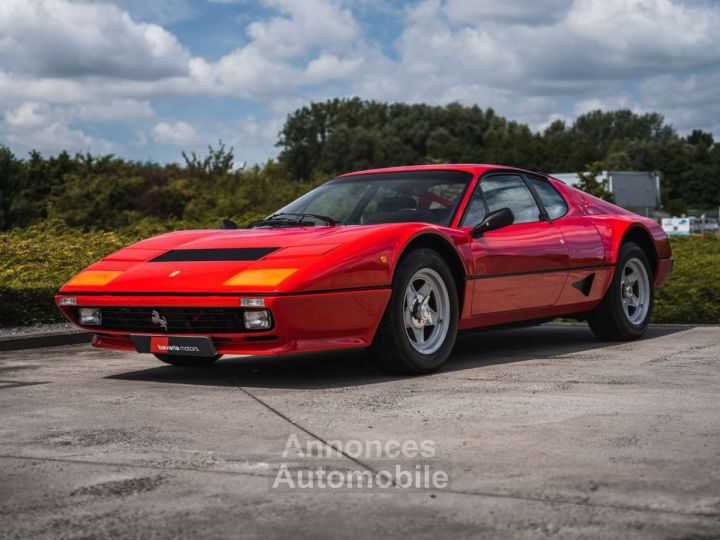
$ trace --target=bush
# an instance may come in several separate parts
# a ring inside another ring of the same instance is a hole
[[[665,323],[698,323],[715,324],[720,323],[720,283],[718,276],[720,265],[720,237],[715,236],[676,238],[671,239],[674,262],[673,272],[666,283],[657,290],[653,321]]]
[[[52,221],[45,224],[0,233],[0,325],[26,325],[62,321],[62,317],[54,304],[53,297],[57,290],[78,271],[117,250],[140,239],[173,229],[172,227],[146,222],[132,228],[114,232],[94,231],[85,232],[68,227],[59,221]]]

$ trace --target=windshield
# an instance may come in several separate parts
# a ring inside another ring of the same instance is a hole
[[[360,175],[336,179],[326,183],[279,210],[273,215],[281,218],[296,219],[303,225],[312,224],[320,225],[338,223],[350,225],[410,222],[425,222],[450,226],[452,219],[472,177],[468,172],[441,170],[433,171],[419,171]],[[320,215],[323,219],[310,219]]]

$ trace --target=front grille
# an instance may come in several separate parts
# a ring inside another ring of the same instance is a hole
[[[151,307],[101,307],[102,319],[102,324],[94,328],[135,332],[152,332],[173,334],[194,333],[235,333],[248,332],[243,323],[243,310],[235,308],[172,307],[155,308]],[[166,321],[167,329],[162,326],[161,321]]]

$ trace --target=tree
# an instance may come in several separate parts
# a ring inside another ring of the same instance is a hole
[[[241,224],[268,214],[319,183],[339,173],[377,167],[431,163],[496,163],[553,173],[582,170],[580,188],[610,201],[613,196],[598,178],[601,169],[654,171],[661,175],[663,208],[677,214],[693,209],[711,209],[720,205],[720,145],[710,133],[697,130],[682,138],[656,113],[638,115],[629,110],[592,111],[577,118],[572,124],[557,119],[539,134],[525,124],[507,119],[490,109],[453,103],[443,106],[380,102],[349,98],[313,103],[290,114],[278,138],[279,159],[238,171],[233,165],[235,152],[220,141],[218,148],[209,147],[206,155],[183,154],[184,163],[165,165],[125,160],[112,155],[68,154],[47,157],[35,151],[22,159],[0,144],[0,230],[28,226],[52,218],[74,226],[106,230],[146,220],[159,224],[182,220],[189,226],[215,226],[220,218],[231,217]]]
[[[25,181],[25,168],[23,162],[15,157],[11,150],[3,146],[0,146],[0,229],[6,229],[11,227],[21,215],[21,207],[23,203],[22,192],[23,185]]]
[[[575,187],[594,196],[610,202],[614,202],[614,196],[608,187],[608,181],[605,179],[599,181],[598,177],[602,172],[603,166],[602,162],[596,162],[585,167],[585,171],[578,172],[579,182],[575,184]]]

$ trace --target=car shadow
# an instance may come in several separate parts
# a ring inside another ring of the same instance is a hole
[[[389,375],[380,370],[374,363],[370,353],[364,350],[350,350],[308,354],[301,354],[272,357],[226,357],[211,366],[202,368],[185,368],[165,365],[110,375],[107,379],[207,386],[235,386],[284,389],[329,389],[374,384],[409,378],[405,376]],[[528,361],[605,348],[618,344],[598,341],[585,325],[548,325],[537,327],[459,335],[454,351],[439,373],[444,373],[487,366]],[[691,327],[667,327],[657,326],[649,329],[644,339],[652,339],[687,330]]]

